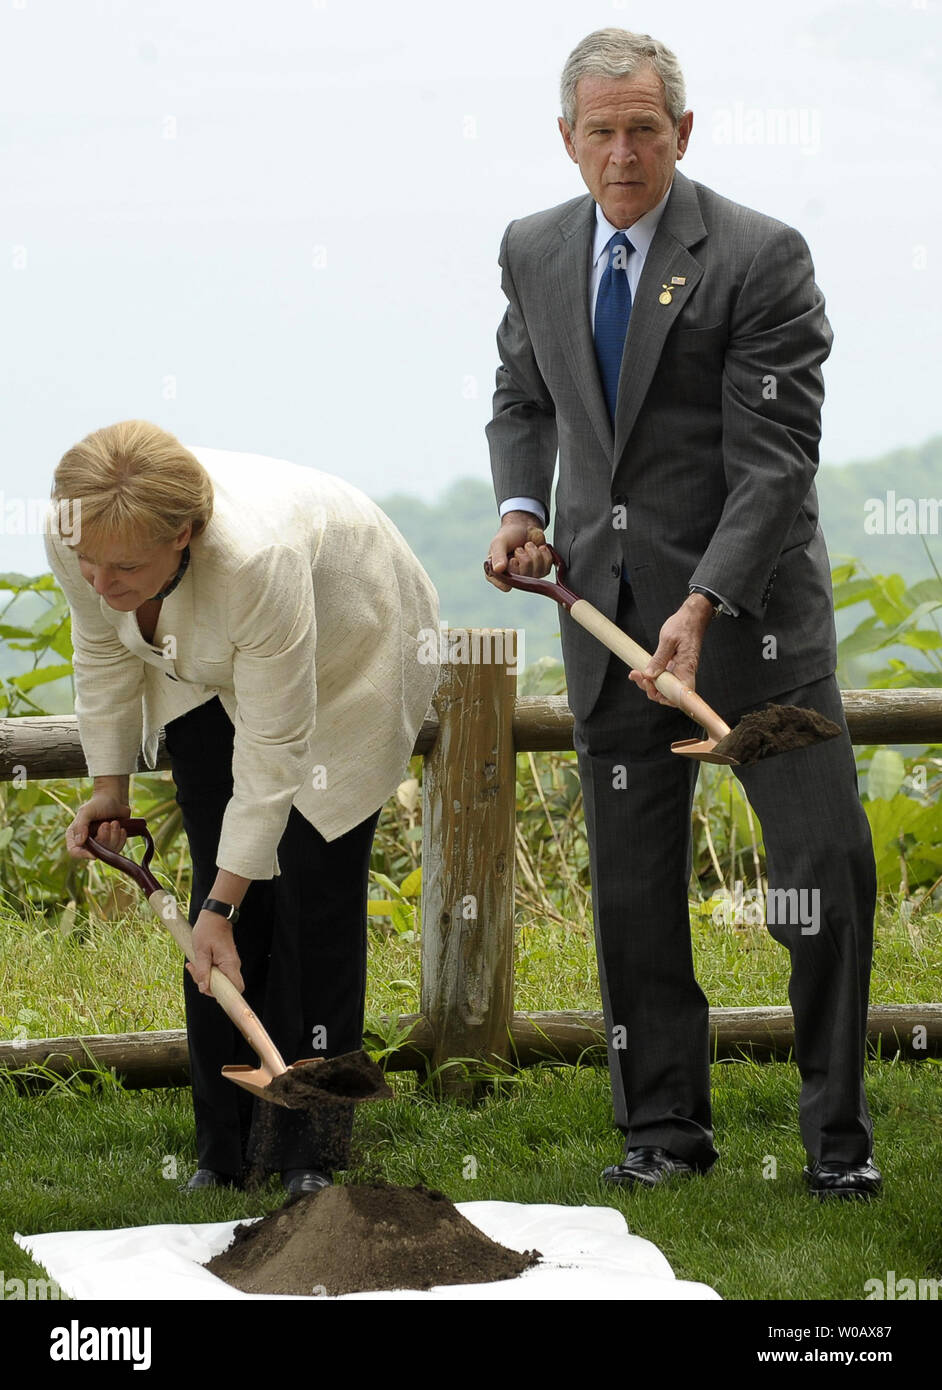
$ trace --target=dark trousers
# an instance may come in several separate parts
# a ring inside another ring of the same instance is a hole
[[[657,705],[628,680],[628,667],[612,655],[598,702],[588,718],[575,726],[589,847],[597,950],[616,1120],[629,1146],[662,1146],[705,1170],[715,1161],[710,1102],[708,1003],[694,975],[687,892],[691,873],[691,811],[699,764],[669,752],[670,742],[699,734],[689,718],[673,707]],[[807,1154],[823,1161],[860,1162],[872,1150],[872,1127],[862,1083],[877,877],[868,822],[858,796],[856,768],[836,680],[831,676],[775,697],[775,702],[816,708],[844,730],[831,741],[734,769],[762,825],[769,889],[794,889],[785,921],[767,922],[769,932],[791,955],[789,998],[795,1017],[795,1057],[801,1078],[799,1122]],[[617,622],[650,651],[656,634],[645,634],[629,585],[622,585]],[[750,706],[719,712],[733,727]],[[817,931],[811,911],[793,911],[817,901]]]
[[[280,873],[271,880],[253,880],[244,898],[233,934],[245,983],[245,996],[287,1063],[306,1058],[337,1055],[361,1048],[366,980],[367,923],[366,906],[370,852],[379,810],[340,838],[328,842],[293,806],[278,849]],[[239,1178],[246,1167],[331,1169],[344,1166],[350,1131],[339,1135],[336,1114],[323,1126],[304,1113],[261,1101],[219,1074],[225,1064],[259,1060],[212,996],[202,995],[184,970],[184,992],[199,1166]],[[217,874],[216,858],[223,816],[232,793],[233,724],[216,698],[166,725],[166,742],[193,865],[189,922],[194,925]]]

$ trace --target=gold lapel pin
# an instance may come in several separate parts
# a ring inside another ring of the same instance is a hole
[[[670,305],[672,302],[672,292],[670,286],[663,284],[662,287],[662,292],[659,296],[659,302],[664,305]]]

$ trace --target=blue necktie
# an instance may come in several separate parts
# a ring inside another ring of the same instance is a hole
[[[601,381],[611,420],[614,425],[619,377],[631,308],[631,297],[626,268],[628,257],[634,249],[624,232],[618,232],[609,240],[608,247],[609,257],[599,285],[596,303],[594,330],[595,345]]]
[[[631,297],[626,268],[628,256],[635,250],[623,232],[617,232],[608,243],[609,258],[599,284],[596,306],[594,329],[595,344],[601,382],[613,427],[614,423],[620,372],[631,307]],[[625,583],[630,583],[627,565],[622,565],[622,578]]]

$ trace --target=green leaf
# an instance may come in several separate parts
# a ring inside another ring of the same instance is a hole
[[[398,905],[388,900],[372,899],[368,899],[367,904],[367,912],[369,916],[392,916],[394,908]]]
[[[878,750],[873,756],[867,778],[867,794],[870,800],[882,799],[889,800],[896,796],[905,776],[905,766],[902,756],[896,751],[884,748]]]
[[[937,610],[941,606],[934,599],[919,604],[905,615],[891,631],[891,639],[895,639],[900,632],[916,628],[923,617]]]
[[[935,631],[921,630],[903,632],[897,640],[901,643],[922,650],[933,650],[942,646],[942,635]]]
[[[840,660],[844,660],[848,657],[878,650],[885,645],[888,634],[887,628],[879,625],[876,617],[872,616],[865,619],[846,637],[839,644],[838,651]]]
[[[38,685],[47,683],[72,675],[72,664],[60,664],[42,667],[19,676],[13,677],[11,683],[23,691],[29,690]]]
[[[16,790],[16,808],[19,813],[32,810],[40,800],[43,790],[38,781],[34,779],[27,782],[27,786]]]
[[[836,588],[845,583],[856,574],[858,567],[858,563],[854,560],[833,567],[831,573],[832,583],[832,587]]]
[[[902,847],[901,839],[904,833],[913,829],[924,815],[925,809],[919,802],[899,793],[891,799],[880,798],[863,802],[864,808],[870,822],[879,886],[882,891],[898,887],[900,876],[900,855]]]
[[[900,574],[892,574],[888,576],[877,576],[875,590],[870,600],[873,608],[879,619],[887,625],[898,623],[906,614],[905,607],[901,601],[905,592],[905,581]]]
[[[372,876],[376,883],[386,889],[394,898],[399,899],[402,897],[402,891],[388,876],[378,871],[373,870]]]
[[[908,589],[904,596],[906,602],[913,608],[930,601],[942,605],[942,582],[938,579],[933,577],[919,581]]]
[[[401,884],[400,889],[402,896],[406,898],[418,896],[421,892],[422,874],[421,865],[408,874]]]
[[[0,590],[10,590],[16,592],[34,591],[35,592],[51,590],[57,588],[57,582],[52,573],[31,577],[14,572],[0,573]]]
[[[837,583],[833,588],[834,602],[835,609],[843,608],[870,598],[871,594],[876,593],[876,587],[873,580],[860,578]]]
[[[393,903],[392,918],[393,926],[399,936],[404,936],[413,930],[415,923],[415,910],[407,904],[402,902]]]
[[[71,663],[73,655],[73,647],[70,624],[66,623],[62,626],[49,643],[48,649]]]

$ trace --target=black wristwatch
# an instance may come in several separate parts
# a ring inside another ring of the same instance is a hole
[[[202,905],[202,910],[216,913],[224,917],[233,927],[239,918],[239,910],[233,905],[207,896]]]
[[[712,606],[714,618],[729,611],[721,600],[711,591],[700,586],[691,586],[689,592],[702,594],[710,600]]]

